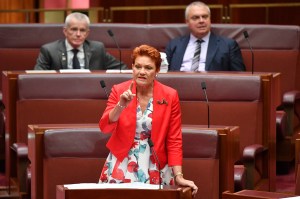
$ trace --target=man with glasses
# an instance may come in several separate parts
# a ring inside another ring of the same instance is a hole
[[[102,42],[87,40],[86,38],[88,37],[90,29],[89,28],[90,20],[85,14],[74,12],[67,16],[65,21],[65,25],[63,29],[63,32],[65,36],[65,39],[56,41],[46,44],[41,47],[39,56],[36,64],[34,68],[36,70],[49,70],[72,69],[85,69],[96,70],[119,69],[126,69],[127,67],[113,56],[106,52],[104,45]]]
[[[211,17],[210,8],[202,2],[196,1],[198,2],[193,2],[186,7],[185,14],[185,20],[191,34],[176,38],[170,41],[166,48],[166,54],[169,65],[168,70],[171,71],[245,71],[245,67],[239,46],[235,40],[227,38],[214,34],[211,30]]]

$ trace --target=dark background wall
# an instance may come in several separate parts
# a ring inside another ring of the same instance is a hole
[[[212,16],[213,23],[227,23],[250,24],[265,24],[300,25],[300,0],[290,0],[286,1],[282,0],[209,0],[211,1],[203,1],[211,6]],[[150,0],[121,0],[90,0],[90,7],[101,7],[104,9],[97,14],[96,22],[136,23],[179,23],[184,22],[184,7],[192,1],[190,0]],[[0,0],[0,23],[44,23],[44,17],[43,12],[37,12],[38,9],[43,10],[44,0]],[[36,9],[35,11],[28,14],[20,11],[23,9]],[[18,10],[18,12],[7,12],[7,10]],[[66,14],[72,10],[66,9]],[[90,12],[85,9],[86,14]]]

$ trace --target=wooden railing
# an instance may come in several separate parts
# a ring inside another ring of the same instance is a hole
[[[151,19],[152,15],[151,16],[151,11],[164,11],[177,10],[181,11],[182,15],[181,16],[183,22],[184,20],[184,14],[183,16],[186,6],[187,5],[172,5],[168,6],[126,6],[110,7],[109,12],[109,17],[107,21],[108,22],[113,22],[115,21],[114,17],[114,13],[117,12],[124,12],[141,11],[145,11],[146,13],[146,19],[145,23],[152,23]],[[212,5],[208,5],[210,8],[212,13],[213,12],[219,12],[218,15],[220,15],[219,22],[220,23],[223,21],[224,17],[224,9],[223,5],[218,4],[214,4]]]
[[[180,23],[184,22],[184,12],[187,5],[170,5],[166,6],[114,6],[106,9],[102,7],[94,7],[86,9],[74,9],[70,8],[52,9],[26,9],[4,10],[0,10],[0,18],[7,17],[5,15],[18,15],[18,17],[23,19],[18,23],[48,23],[47,18],[54,17],[48,14],[51,13],[55,13],[55,16],[59,15],[61,20],[56,22],[63,22],[66,15],[74,11],[84,12],[88,14],[92,23],[133,23]],[[263,3],[259,4],[231,4],[227,5],[215,4],[207,5],[210,7],[212,14],[212,23],[254,23],[263,23],[267,24],[270,23],[270,15],[273,19],[275,17],[269,14],[271,9],[285,9],[284,13],[280,13],[287,16],[287,20],[286,24],[294,24],[289,20],[294,18],[295,24],[293,25],[300,25],[300,21],[295,18],[299,18],[299,11],[300,3]],[[260,16],[264,16],[255,21],[255,19],[251,22],[251,17],[258,18],[257,13],[262,11],[264,10],[263,14],[260,13]],[[251,10],[252,16],[242,17],[250,8]],[[295,9],[290,12],[286,9]],[[0,23],[5,23],[0,19]]]
[[[67,8],[53,9],[16,9],[4,10],[0,10],[0,16],[5,14],[18,15],[20,21],[16,22],[23,23],[47,23],[47,20],[43,19],[48,15],[45,14],[49,13],[53,13],[59,16],[57,21],[52,21],[54,22],[63,23],[66,16],[70,13],[76,11],[86,13],[89,17],[91,22],[93,23],[104,22],[106,17],[105,15],[105,11],[103,7],[92,7],[94,8],[80,9]]]
[[[226,16],[226,23],[235,23],[235,22],[232,15],[237,9],[263,9],[265,10],[264,19],[264,23],[267,24],[271,21],[269,19],[270,9],[275,8],[294,8],[299,7],[297,12],[298,16],[299,17],[299,13],[300,3],[262,3],[260,4],[229,4],[229,6],[227,10],[229,15]],[[255,10],[253,10],[254,15],[256,13]],[[299,22],[299,18],[297,19]],[[298,25],[300,25],[299,23]]]

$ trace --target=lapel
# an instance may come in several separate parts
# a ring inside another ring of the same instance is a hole
[[[216,35],[211,32],[210,36],[209,41],[207,52],[206,62],[205,66],[205,70],[208,71],[210,70],[210,66],[214,56],[215,56],[215,54],[218,48],[218,39]]]
[[[91,52],[90,47],[87,42],[84,42],[83,46],[85,57],[85,68],[87,69],[91,68],[89,67],[91,56]]]
[[[185,52],[186,49],[189,41],[190,36],[188,35],[185,36],[181,38],[179,43],[177,47],[178,51],[177,59],[175,63],[176,67],[175,66],[175,70],[180,70],[182,63]]]
[[[66,49],[65,42],[64,40],[60,40],[59,43],[58,52],[59,50],[59,59],[61,64],[61,68],[63,69],[67,69],[67,57],[68,59]]]
[[[158,82],[155,79],[154,83],[153,100],[153,121],[155,122],[152,122],[152,138],[156,140],[160,133],[159,130],[162,125],[165,116],[167,112],[167,108],[170,107],[166,104],[162,104],[160,103],[164,98],[167,103],[169,101],[168,97],[164,91],[162,89],[162,85]]]

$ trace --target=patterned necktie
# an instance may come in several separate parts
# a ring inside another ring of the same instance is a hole
[[[199,64],[201,51],[201,44],[203,41],[202,39],[200,40],[195,41],[197,42],[197,45],[195,51],[194,56],[192,60],[191,72],[192,71],[198,71]]]
[[[77,57],[77,53],[80,51],[77,49],[72,49],[73,55],[74,53],[73,60],[73,69],[80,69],[81,68],[80,65],[79,61]]]

